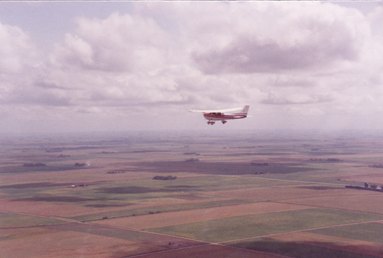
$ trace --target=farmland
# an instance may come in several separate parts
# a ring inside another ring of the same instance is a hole
[[[136,133],[116,135],[96,134],[0,138],[0,257],[204,257],[324,257],[383,257],[383,209],[381,205],[383,192],[363,190],[365,183],[378,188],[383,184],[383,138],[376,136],[299,135],[289,136],[243,132],[234,134],[222,133],[217,134],[191,132],[168,135],[164,133]],[[344,188],[346,185],[358,186],[363,189]]]

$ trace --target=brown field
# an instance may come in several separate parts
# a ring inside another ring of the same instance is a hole
[[[286,234],[279,234],[268,237],[255,239],[254,242],[260,243],[257,246],[267,243],[273,243],[281,248],[285,248],[284,252],[286,255],[301,256],[306,252],[311,251],[316,248],[326,250],[326,252],[335,254],[337,252],[343,255],[337,257],[381,257],[383,254],[383,246],[372,242],[356,240],[352,240],[345,238],[321,235],[308,232],[290,232]],[[265,251],[268,248],[264,248],[254,248],[253,250]],[[243,244],[232,244],[235,246],[242,246]],[[313,257],[316,257],[315,252]],[[299,249],[301,245],[301,251]],[[309,256],[308,252],[306,256]]]
[[[247,214],[268,213],[273,212],[304,209],[309,207],[305,206],[275,203],[265,203],[261,202],[259,203],[249,204],[203,209],[198,209],[187,211],[172,212],[148,215],[131,218],[126,218],[112,219],[98,222],[98,223],[115,226],[138,229],[143,229],[176,225],[184,224],[221,218],[239,216]]]
[[[274,187],[256,188],[221,191],[209,192],[210,195],[213,196],[237,198],[250,199],[254,201],[287,201],[293,199],[304,199],[321,196],[336,196],[349,195],[350,191],[347,189],[341,188],[337,186],[327,185],[320,186],[323,188],[316,188],[311,185],[304,185],[301,184],[299,185],[292,186]],[[361,195],[371,194],[372,193],[362,191],[364,192],[360,192]],[[351,194],[356,194],[355,192],[351,192]]]
[[[133,257],[157,258],[180,257],[187,257],[210,258],[233,257],[247,258],[251,258],[255,257],[260,258],[281,258],[285,257],[285,256],[258,251],[227,246],[215,245],[211,245],[207,244],[207,245],[198,246],[189,248],[182,248],[174,250],[168,250],[160,252],[156,252],[149,254],[134,256],[130,256]]]
[[[244,257],[345,257],[353,258],[383,257],[382,227],[383,219],[383,192],[345,188],[345,185],[364,186],[364,182],[380,187],[383,182],[383,159],[383,139],[378,137],[289,136],[261,135],[247,132],[233,136],[193,133],[170,136],[163,134],[138,134],[45,138],[10,138],[0,144],[0,257],[12,258],[35,257]],[[154,180],[153,176],[169,176],[168,180]]]
[[[123,239],[112,239],[108,237],[92,235],[86,233],[66,231],[62,232],[50,229],[42,228],[32,228],[34,229],[0,230],[0,234],[3,240],[0,242],[1,256],[4,257],[76,257],[111,257],[115,254],[133,253],[140,248],[149,249],[148,247],[143,247],[134,242]]]

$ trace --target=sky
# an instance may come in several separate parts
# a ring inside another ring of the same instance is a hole
[[[312,130],[325,131],[362,130],[383,132],[383,12],[383,2],[296,2],[256,1],[234,2],[91,2],[85,1],[71,2],[0,2],[0,133],[155,130],[207,130],[228,131],[236,129],[263,130]],[[249,118],[208,127],[202,115],[189,112],[190,109],[213,109],[238,107],[246,104],[250,105]]]

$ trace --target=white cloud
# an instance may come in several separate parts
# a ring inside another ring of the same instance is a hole
[[[342,62],[354,61],[358,59],[363,42],[368,33],[368,25],[360,13],[331,4],[323,3],[257,3],[247,6],[236,4],[227,6],[226,14],[236,17],[228,17],[229,21],[237,19],[233,24],[221,23],[216,26],[232,27],[228,30],[218,29],[215,34],[209,34],[210,45],[201,45],[194,51],[193,56],[200,69],[205,72],[214,74],[231,73],[271,73],[297,70],[302,71],[332,68]],[[229,39],[222,46],[219,33],[229,35]],[[233,26],[235,33],[229,33]],[[232,8],[236,12],[230,12]],[[244,12],[243,8],[249,9]]]
[[[308,95],[300,93],[293,93],[295,94],[290,94],[286,97],[287,96],[278,96],[271,94],[265,99],[261,102],[264,104],[279,105],[295,105],[310,104],[314,104],[330,102],[331,100],[332,99],[327,96],[321,95]]]
[[[31,65],[31,60],[34,54],[32,44],[28,35],[24,31],[19,28],[15,26],[11,26],[4,24],[0,23],[0,74],[13,73],[21,72],[25,67]]]
[[[351,113],[358,117],[369,115],[376,120],[383,110],[383,86],[382,67],[383,42],[379,27],[383,15],[380,7],[366,15],[354,9],[323,2],[181,2],[167,3],[134,3],[131,13],[113,13],[103,18],[86,14],[75,21],[74,28],[66,33],[50,52],[32,44],[33,33],[29,36],[20,28],[0,23],[0,93],[0,105],[7,111],[11,106],[18,116],[40,121],[43,115],[52,127],[56,119],[61,126],[66,121],[74,120],[73,127],[89,125],[113,124],[114,119],[124,127],[146,127],[153,122],[158,127],[173,123],[181,127],[188,127],[195,121],[204,122],[184,115],[189,108],[216,108],[250,104],[258,122],[247,124],[256,128],[259,122],[265,127],[292,125],[294,120],[298,128],[305,119],[311,120],[307,126],[320,126],[325,117],[331,113],[331,122],[343,116],[344,124],[353,124]]]
[[[151,70],[156,69],[163,64],[166,57],[166,48],[171,47],[164,31],[153,21],[149,18],[142,17],[125,14],[114,13],[105,19],[92,19],[82,18],[78,19],[76,31],[66,35],[64,43],[58,45],[52,58],[56,64],[77,69],[92,69],[101,71],[120,72],[128,72],[133,73],[138,71],[147,69]]]

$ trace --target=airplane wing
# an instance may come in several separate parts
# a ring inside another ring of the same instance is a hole
[[[228,113],[237,111],[241,111],[243,108],[244,107],[239,107],[237,108],[226,109],[212,110],[190,110],[190,112],[205,113]]]

